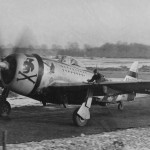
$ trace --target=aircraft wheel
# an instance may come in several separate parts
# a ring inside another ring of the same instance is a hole
[[[11,109],[10,103],[7,101],[4,101],[0,102],[0,115],[3,117],[9,116]]]
[[[118,106],[118,110],[123,110],[123,103],[121,102],[119,102]]]
[[[77,114],[77,113],[79,109],[78,107],[76,110],[75,108],[75,111],[73,113],[73,121],[75,125],[81,127],[86,125],[88,120],[86,119],[84,119]]]

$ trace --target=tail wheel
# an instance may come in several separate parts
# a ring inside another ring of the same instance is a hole
[[[0,103],[0,115],[3,117],[8,116],[10,114],[11,108],[11,107],[8,101],[3,101],[1,102]]]
[[[123,108],[123,103],[121,102],[119,102],[118,106],[118,110],[123,110],[124,106]]]
[[[77,113],[79,109],[80,108],[76,108],[74,112],[73,113],[73,123],[77,126],[81,127],[86,125],[88,121],[87,119],[84,119],[77,114]]]

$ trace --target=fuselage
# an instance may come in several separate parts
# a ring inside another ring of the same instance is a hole
[[[58,88],[53,88],[54,83],[66,83],[87,82],[87,79],[91,79],[93,75],[93,72],[86,69],[86,68],[79,66],[75,63],[69,64],[51,59],[41,58],[39,55],[35,54],[31,55],[21,54],[15,54],[7,56],[4,61],[8,63],[8,69],[5,69],[1,71],[1,75],[3,84],[5,87],[10,89],[10,90],[22,95],[26,96],[39,100],[46,99],[46,102],[59,103],[61,103],[60,96],[66,95],[71,98],[70,103],[76,102],[77,104],[80,98],[84,101],[87,91],[83,90],[79,91],[79,89],[76,89],[76,91],[72,91],[70,87],[70,91],[60,91],[56,89]],[[74,99],[79,99],[76,101],[72,100]]]
[[[63,61],[57,61],[52,59],[42,58],[39,55],[35,54],[30,55],[26,54],[12,54],[5,58],[3,62],[0,65],[1,69],[1,76],[2,82],[4,87],[19,94],[30,97],[43,102],[62,104],[66,103],[71,104],[82,104],[88,96],[88,91],[90,86],[84,86],[84,89],[80,86],[82,82],[87,82],[87,79],[91,79],[93,75],[93,72],[88,70],[80,63],[76,60],[70,57],[69,59],[60,59]],[[107,94],[112,95],[119,94],[119,91],[114,90],[109,87],[100,84],[99,88],[92,89],[92,96],[106,96],[108,100]],[[134,63],[131,67],[129,73],[130,73],[124,80],[126,81],[131,80],[135,80],[137,76],[136,77],[137,67],[137,63]],[[127,94],[125,99],[129,100],[129,99],[133,100],[136,94],[132,93],[131,94]],[[119,102],[125,96],[119,96],[114,99]],[[75,83],[79,85],[75,89],[74,86]],[[103,81],[108,81],[104,76]],[[67,88],[66,83],[70,83]],[[63,57],[66,58],[68,57]]]
[[[82,68],[78,66],[72,65],[70,65],[56,61],[49,59],[43,59],[44,67],[44,72],[39,89],[45,87],[53,85],[55,83],[68,83],[83,82],[87,82],[87,79],[90,79],[93,75],[93,73],[85,68]]]
[[[43,75],[41,81],[41,82],[36,92],[35,92],[36,94],[32,97],[36,99],[38,99],[40,96],[40,99],[45,99],[46,102],[59,103],[59,104],[63,102],[62,101],[61,99],[65,99],[64,95],[67,96],[67,103],[74,104],[79,104],[83,102],[87,92],[86,90],[81,91],[77,89],[75,91],[70,89],[69,91],[62,91],[56,90],[58,89],[52,86],[56,84],[54,83],[74,83],[78,82],[82,83],[83,82],[87,82],[87,79],[91,79],[93,75],[93,72],[79,66],[71,65],[70,65],[64,63],[49,59],[44,59],[43,57],[44,71]]]

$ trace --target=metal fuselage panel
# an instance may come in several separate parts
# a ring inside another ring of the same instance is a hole
[[[42,58],[36,54],[29,55],[25,54],[14,54],[7,57],[6,57],[5,61],[7,61],[9,65],[9,69],[1,71],[2,81],[4,86],[17,93],[26,96],[39,100],[47,99],[46,100],[47,102],[58,103],[60,103],[59,100],[58,96],[68,95],[67,96],[71,98],[70,103],[78,103],[72,99],[82,99],[83,101],[87,93],[87,89],[83,90],[79,88],[77,89],[70,87],[69,90],[62,90],[61,92],[59,87],[54,87],[55,83],[68,83],[87,82],[87,79],[91,79],[94,73],[81,67],[76,65],[70,65],[63,63],[50,59],[46,59]],[[99,95],[103,94],[103,90],[97,91],[94,90],[94,95],[98,95],[96,93]]]
[[[43,60],[44,66],[44,72],[40,85],[38,89],[44,88],[53,85],[55,83],[68,83],[83,82],[87,82],[87,79],[90,79],[93,75],[93,73],[88,71],[89,70],[84,70],[81,68],[76,66],[72,66],[70,65],[64,64],[51,60]]]
[[[68,83],[83,82],[87,82],[87,79],[91,79],[93,75],[93,73],[85,69],[83,69],[77,66],[60,63],[56,61],[45,59],[43,59],[44,67],[44,72],[42,77],[41,82],[36,92],[36,97],[40,97],[40,101],[45,96],[47,102],[58,103],[62,103],[58,100],[55,100],[57,96],[61,96],[65,94],[70,98],[68,103],[81,103],[80,97],[82,98],[82,102],[83,101],[86,95],[86,91],[81,91],[77,89],[74,91],[71,90],[71,86],[69,91],[60,91],[58,92],[56,87],[52,88],[52,86],[56,83]],[[75,100],[72,99],[74,98]],[[59,87],[58,88],[59,90]]]

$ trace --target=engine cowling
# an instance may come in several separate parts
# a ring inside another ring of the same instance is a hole
[[[27,96],[35,92],[35,91],[39,85],[40,84],[43,73],[44,66],[41,57],[36,54],[31,55],[21,54],[13,54],[8,56],[4,59],[4,63],[8,63],[8,68],[6,69],[2,69],[1,72],[1,77],[3,85],[13,91],[19,94],[21,94]]]

